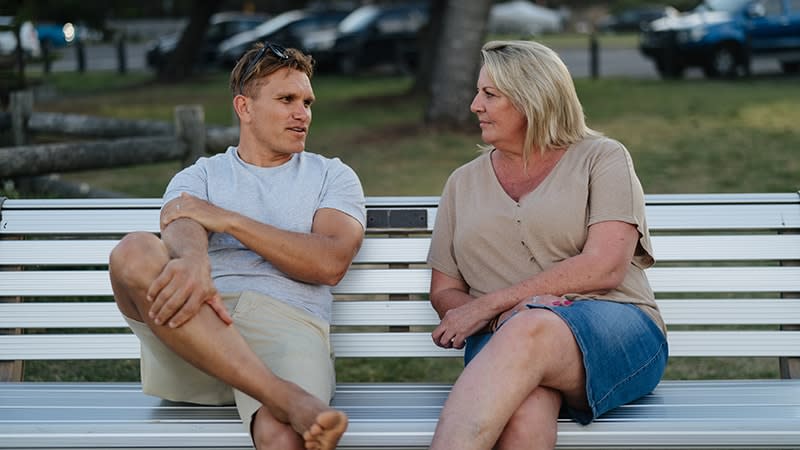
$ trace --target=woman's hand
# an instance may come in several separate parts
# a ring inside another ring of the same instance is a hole
[[[570,300],[563,297],[551,295],[537,295],[521,302],[513,308],[501,314],[496,322],[494,322],[494,331],[515,314],[520,311],[528,309],[527,305],[532,304],[537,304],[551,306],[570,306],[573,302]]]
[[[487,325],[492,317],[492,312],[486,309],[487,302],[483,302],[479,299],[474,299],[459,307],[448,310],[444,315],[440,323],[432,333],[433,342],[438,346],[445,348],[453,348],[460,349],[464,347],[466,338],[483,328]]]

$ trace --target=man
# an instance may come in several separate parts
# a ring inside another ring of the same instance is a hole
[[[355,173],[338,160],[304,152],[314,98],[311,85],[312,59],[301,52],[267,43],[257,45],[240,58],[230,77],[234,108],[240,120],[240,143],[223,154],[201,159],[175,176],[168,185],[161,214],[161,239],[149,233],[133,233],[125,237],[110,255],[110,275],[117,305],[142,343],[142,383],[144,392],[170,400],[207,404],[235,403],[257,449],[334,449],[348,423],[345,413],[328,407],[335,385],[329,329],[332,299],[330,287],[340,282],[363,240],[365,217],[363,190]]]

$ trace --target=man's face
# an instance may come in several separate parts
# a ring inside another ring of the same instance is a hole
[[[256,96],[248,99],[250,107],[249,124],[260,148],[275,156],[302,152],[305,148],[305,144],[311,121],[311,105],[315,99],[310,80],[306,74],[300,71],[288,68],[283,68],[262,79],[257,87]]]

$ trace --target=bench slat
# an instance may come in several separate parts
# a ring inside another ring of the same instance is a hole
[[[619,448],[623,449],[640,448],[680,448],[688,442],[692,442],[692,448],[795,448],[799,433],[794,430],[796,419],[757,420],[728,418],[712,419],[691,414],[693,410],[681,409],[675,413],[689,412],[687,419],[655,420],[661,410],[653,411],[654,419],[600,420],[588,427],[559,420],[558,449]],[[248,436],[240,423],[215,423],[206,421],[186,422],[154,421],[140,424],[88,423],[66,424],[47,424],[48,434],[41,433],[42,425],[28,424],[0,425],[0,432],[4,437],[0,448],[18,449],[29,448],[86,448],[88,443],[93,448],[118,448],[120,442],[125,442],[125,448],[156,448],[163,450],[186,448],[194,449],[201,448],[252,450]],[[424,417],[438,414],[438,410],[399,410],[410,416],[415,414],[422,419],[393,419],[390,429],[378,421],[351,419],[350,424],[337,449],[384,448],[397,450],[417,448],[428,448],[436,425],[436,419]],[[791,413],[793,408],[775,408],[774,413]],[[756,407],[751,410],[756,415],[761,408]],[[382,414],[384,410],[377,410],[372,414]],[[642,444],[642,436],[646,436],[646,444]]]
[[[61,204],[56,201],[28,202],[30,209],[23,209],[23,201],[8,200],[4,206],[0,225],[0,234],[118,234],[138,230],[154,232],[158,230],[158,205],[150,199],[143,199],[143,204],[150,202],[154,206],[135,209],[120,207],[110,218],[107,210],[91,208],[91,201],[83,202],[85,209],[66,209],[69,203]],[[779,230],[800,228],[800,201],[796,198],[788,202],[756,203],[738,203],[733,195],[730,201],[723,201],[702,203],[697,200],[682,202],[655,201],[646,205],[648,225],[652,231],[669,230],[732,230],[763,229]],[[413,208],[426,208],[428,212],[428,231],[433,227],[438,199],[434,197],[427,197],[429,203],[414,202],[402,206]],[[392,207],[381,205],[379,200],[372,198],[367,202],[368,208]],[[113,207],[114,201],[106,200],[96,203],[96,208]],[[55,205],[48,209],[47,204]],[[119,205],[127,204],[120,201]]]
[[[788,260],[797,259],[800,254],[800,235],[778,235],[669,236],[654,236],[652,240],[656,259],[661,262],[674,261],[739,261]],[[33,240],[11,241],[0,241],[0,265],[43,265],[66,266],[107,265],[109,253],[119,240],[67,240],[63,241]],[[431,238],[367,238],[353,263],[425,263]]]
[[[36,335],[0,335],[0,360],[54,360],[139,359],[139,341],[133,334],[96,334],[88,335],[66,334],[40,334]],[[714,356],[733,357],[744,356],[761,357],[800,356],[800,332],[782,331],[674,331],[669,333],[670,356]],[[337,356],[342,357],[460,357],[463,352],[439,348],[433,344],[429,332],[409,333],[336,333],[331,336]]]
[[[60,241],[38,240],[0,240],[0,265],[16,266],[36,265],[69,266],[107,265],[110,252],[119,240],[64,240]],[[401,239],[385,238],[370,238],[365,240],[359,252],[355,258],[353,263],[422,263],[426,261],[430,238],[405,238]]]
[[[791,204],[800,205],[800,193],[790,192],[781,193],[700,193],[678,194],[645,194],[646,204],[663,205],[749,204]],[[4,210],[27,209],[39,209],[43,210],[68,209],[159,209],[162,202],[160,198],[149,197],[147,198],[97,198],[41,199],[9,199],[3,206]],[[366,207],[397,208],[416,208],[438,205],[439,196],[366,196]]]
[[[776,230],[800,228],[800,209],[797,204],[762,204],[728,205],[707,204],[703,205],[647,205],[646,212],[648,226],[651,231],[672,230],[727,230],[772,229]]]
[[[800,299],[685,299],[675,300],[659,299],[658,303],[666,323],[670,325],[750,325],[771,324],[775,325],[800,324]],[[0,303],[0,328],[110,328],[127,326],[115,304],[110,302],[37,303]],[[434,326],[439,323],[438,317],[428,301],[335,301],[333,307],[333,325],[344,326]]]
[[[62,386],[47,383],[7,384],[0,385],[4,408],[0,408],[0,448],[68,447],[90,445],[94,447],[112,446],[122,440],[128,445],[155,446],[159,448],[194,448],[212,446],[223,448],[247,448],[247,437],[233,407],[201,407],[165,402],[143,394],[136,383],[66,383]],[[733,381],[662,381],[652,394],[608,413],[586,428],[561,418],[558,425],[558,448],[655,448],[685,444],[688,435],[694,445],[712,448],[764,448],[772,446],[795,447],[800,433],[796,425],[800,417],[800,380]],[[346,449],[352,446],[404,448],[411,446],[427,448],[441,407],[450,387],[441,384],[341,383],[332,404],[350,415],[350,425],[338,448]],[[51,432],[44,435],[39,431],[44,424]],[[382,423],[392,420],[391,432]],[[74,417],[101,417],[96,421]],[[646,443],[640,442],[643,434],[647,435]],[[741,411],[748,411],[748,417],[742,417]]]
[[[111,212],[104,210],[4,210],[0,229],[3,234],[23,234],[27,235],[48,234],[73,234],[77,235],[96,234],[122,234],[134,231],[141,231],[158,232],[159,211],[146,209],[137,210],[122,209]]]
[[[800,267],[668,267],[648,269],[647,275],[655,292],[800,292]],[[111,296],[111,291],[107,271],[0,271],[0,296]],[[349,271],[342,281],[334,288],[334,292],[340,294],[428,294],[431,272],[427,269],[367,269]]]
[[[0,419],[9,420],[16,418],[6,412],[8,407],[33,409],[37,408],[69,406],[77,408],[135,409],[142,408],[169,409],[198,409],[209,415],[232,408],[208,408],[169,402],[142,393],[140,384],[133,382],[58,382],[17,383],[0,383],[0,396],[4,401],[0,410]],[[633,404],[620,406],[620,409],[635,409],[642,406],[702,406],[712,403],[722,406],[759,405],[787,405],[800,404],[800,389],[781,391],[790,384],[800,388],[800,380],[791,381],[772,379],[763,380],[662,380],[653,395],[647,396]],[[383,399],[379,404],[393,407],[414,406],[424,407],[440,405],[446,399],[451,387],[449,383],[436,383],[360,382],[356,383],[338,383],[336,393],[336,404],[350,408],[357,408],[372,404],[371,399],[378,396]],[[108,403],[107,396],[114,396],[119,402]],[[735,390],[737,395],[731,396],[729,390]]]

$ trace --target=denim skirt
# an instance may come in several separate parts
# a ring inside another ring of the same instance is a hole
[[[599,300],[582,300],[573,302],[570,306],[552,306],[529,303],[528,308],[540,308],[552,311],[564,320],[570,328],[582,353],[586,377],[586,393],[591,411],[574,410],[565,405],[561,412],[581,424],[588,424],[609,410],[637,399],[651,392],[661,379],[668,359],[668,344],[662,331],[642,310],[631,304]],[[467,339],[464,358],[467,365],[491,338],[492,333],[473,335]]]

